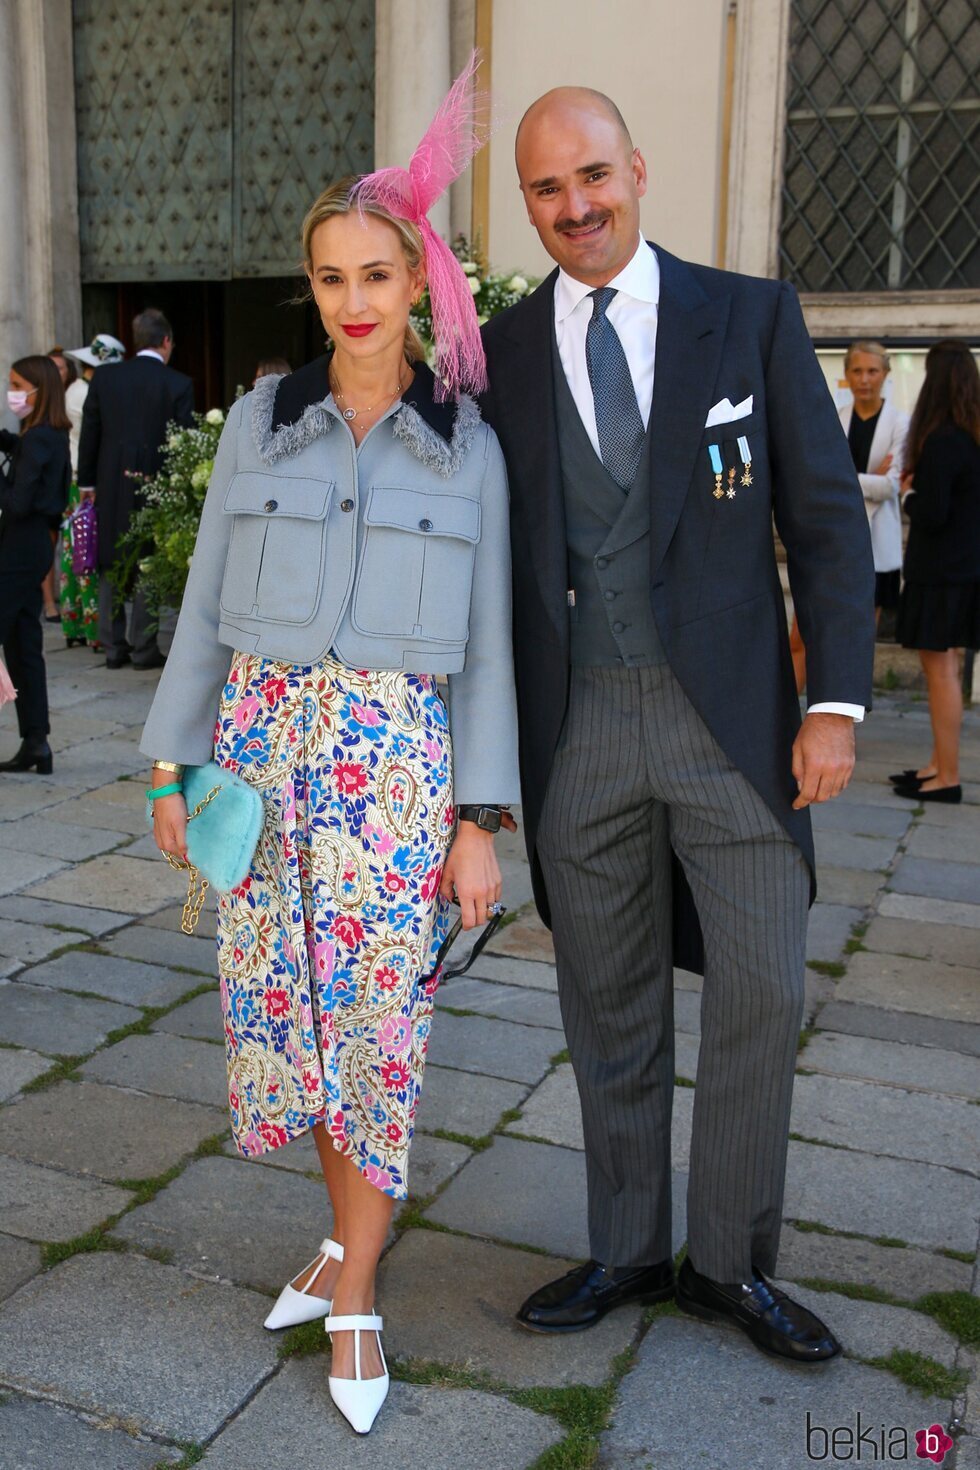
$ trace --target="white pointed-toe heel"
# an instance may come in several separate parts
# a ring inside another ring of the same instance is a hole
[[[340,1331],[353,1331],[355,1336],[355,1379],[348,1379],[329,1376],[329,1390],[334,1403],[358,1434],[366,1435],[371,1429],[388,1393],[390,1381],[380,1337],[384,1322],[379,1315],[352,1315],[327,1318],[324,1325],[328,1334]],[[361,1378],[361,1332],[377,1332],[379,1350],[384,1371],[379,1377],[367,1379]]]
[[[329,1316],[332,1306],[331,1300],[316,1296],[311,1289],[330,1258],[342,1262],[344,1258],[344,1247],[328,1237],[322,1243],[312,1265],[319,1261],[303,1288],[297,1289],[290,1283],[283,1288],[275,1304],[264,1323],[266,1329],[275,1330],[312,1321]]]

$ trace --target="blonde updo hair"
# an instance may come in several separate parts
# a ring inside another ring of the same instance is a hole
[[[415,225],[390,213],[379,205],[368,202],[361,204],[356,198],[352,199],[352,192],[360,177],[351,175],[329,186],[314,202],[303,221],[302,232],[303,265],[309,282],[312,272],[312,237],[318,226],[331,218],[360,210],[391,225],[399,238],[409,270],[413,272],[423,265],[425,257],[422,237]],[[425,360],[426,350],[421,338],[409,322],[406,326],[404,342],[405,357],[410,362]],[[312,299],[312,289],[308,288],[307,299]]]
[[[851,343],[847,349],[844,360],[844,370],[847,371],[854,355],[860,353],[876,356],[881,359],[885,373],[890,372],[890,358],[887,350],[881,342],[867,339],[861,339]]]

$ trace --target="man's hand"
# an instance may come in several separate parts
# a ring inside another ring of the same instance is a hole
[[[855,764],[854,721],[849,715],[819,712],[806,715],[793,746],[792,759],[792,772],[798,786],[799,793],[792,807],[799,810],[811,804],[827,801],[839,795],[849,783]]]

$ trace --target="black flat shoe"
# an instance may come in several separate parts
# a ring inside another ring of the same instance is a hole
[[[134,668],[140,670],[149,670],[161,668],[166,664],[166,655],[158,651],[147,659],[139,661],[132,660]]]
[[[932,790],[924,790],[919,786],[895,786],[895,794],[902,798],[920,802],[937,802],[949,804],[960,804],[962,800],[962,790],[961,785],[943,787]]]
[[[16,755],[9,759],[0,763],[0,772],[25,772],[36,768],[39,775],[51,775],[53,768],[53,758],[51,749],[47,741],[31,742],[24,740]]]
[[[130,654],[124,654],[107,656],[105,660],[105,666],[110,669],[117,670],[131,663]]]
[[[914,768],[908,768],[902,772],[890,775],[888,779],[895,785],[904,785],[921,784],[922,781],[932,779],[932,776],[920,777]]]
[[[633,1302],[649,1304],[670,1300],[674,1292],[672,1263],[670,1259],[653,1266],[610,1270],[595,1260],[589,1261],[540,1289],[527,1298],[516,1315],[519,1323],[530,1331],[555,1334],[582,1331],[596,1324],[614,1308]]]
[[[678,1307],[687,1314],[708,1321],[727,1321],[740,1328],[760,1350],[770,1355],[799,1363],[821,1362],[837,1356],[842,1346],[826,1325],[814,1314],[767,1281],[759,1271],[754,1272],[752,1281],[732,1284],[717,1283],[698,1273],[687,1257],[678,1273],[676,1297]]]

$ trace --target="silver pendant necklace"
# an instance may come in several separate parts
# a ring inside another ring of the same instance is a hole
[[[344,420],[350,423],[359,416],[367,416],[374,412],[375,406],[371,405],[358,408],[349,405],[341,408],[341,413]],[[385,411],[395,398],[404,388],[400,380],[395,388],[380,408],[380,412]],[[334,398],[346,404],[346,396],[340,388],[334,383],[331,385]]]

